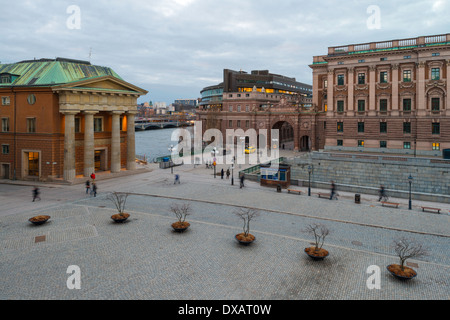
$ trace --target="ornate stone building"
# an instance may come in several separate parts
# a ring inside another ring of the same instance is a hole
[[[137,98],[148,92],[125,81],[110,68],[91,65],[89,62],[59,58],[25,61],[0,66],[0,116],[2,123],[0,142],[2,149],[0,156],[1,178],[42,180],[61,179],[72,182],[76,176],[87,176],[96,171],[110,171],[114,173],[124,169],[131,170],[135,169],[135,143],[134,118],[137,111]]]

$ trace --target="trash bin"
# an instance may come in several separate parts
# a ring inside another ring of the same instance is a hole
[[[282,192],[282,188],[281,185],[277,185],[277,192],[281,193]]]
[[[360,204],[361,200],[360,194],[355,194],[355,202],[356,204]]]

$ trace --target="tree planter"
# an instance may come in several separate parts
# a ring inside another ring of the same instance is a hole
[[[235,238],[239,243],[244,245],[248,245],[255,241],[256,237],[251,234],[248,234],[247,237],[244,233],[240,233],[235,236]]]
[[[38,215],[40,216],[36,216],[29,219],[30,222],[36,225],[41,225],[48,221],[50,218],[50,216],[46,215]]]
[[[185,231],[190,227],[190,223],[186,222],[178,222],[180,221],[176,222],[171,225],[175,232],[180,232],[180,233]]]
[[[305,248],[304,250],[307,255],[313,259],[319,261],[317,260],[322,260],[328,256],[329,254],[330,253],[326,250],[321,248],[322,249],[315,250],[315,247],[308,247],[310,248]]]
[[[403,271],[400,265],[396,264],[392,264],[388,266],[387,265],[387,270],[395,277],[398,279],[403,280],[409,280],[415,278],[417,275],[416,270],[415,272],[412,268],[406,267],[405,266]]]
[[[130,216],[130,215],[126,213],[121,213],[123,214],[116,214],[111,216],[111,219],[115,221],[117,223],[122,223],[126,221]]]

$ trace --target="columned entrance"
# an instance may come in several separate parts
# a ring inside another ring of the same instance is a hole
[[[277,130],[279,130],[279,148],[283,150],[285,149],[288,150],[294,150],[295,147],[294,142],[294,130],[291,124],[287,122],[280,121],[280,122],[275,123],[275,124],[272,129]]]
[[[107,150],[105,149],[96,149],[95,152],[94,160],[95,166],[95,172],[104,171],[106,171],[108,167],[107,162]]]

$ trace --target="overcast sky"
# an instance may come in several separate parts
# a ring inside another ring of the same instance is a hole
[[[328,46],[333,46],[450,33],[450,0],[342,1],[323,0],[319,1],[268,0],[90,0],[0,0],[1,7],[0,30],[0,63],[11,63],[27,59],[64,57],[89,61],[93,64],[111,67],[125,80],[148,91],[148,95],[140,98],[139,102],[147,101],[172,103],[176,99],[197,99],[203,87],[220,83],[223,77],[223,69],[244,70],[265,70],[295,78],[301,82],[312,84],[311,62],[313,56],[326,54]],[[67,9],[73,5],[79,7],[79,13]],[[379,8],[379,17],[372,7]]]

